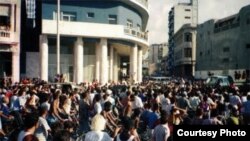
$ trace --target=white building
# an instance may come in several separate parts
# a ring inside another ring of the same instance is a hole
[[[147,50],[149,45],[146,31],[147,23],[149,17],[147,0],[101,0],[103,1],[95,0],[90,1],[88,0],[75,1],[61,0],[61,19],[59,26],[61,48],[60,59],[60,73],[64,74],[68,81],[72,81],[78,83],[86,81],[90,82],[95,79],[104,84],[111,80],[117,81],[121,79],[120,75],[125,69],[131,80],[138,82],[142,82],[142,54]],[[41,4],[41,25],[40,40],[40,48],[36,50],[40,52],[30,52],[27,49],[26,64],[26,75],[30,77],[39,75],[43,80],[52,81],[57,71],[56,41],[57,29],[57,6],[56,1],[47,0],[43,0]],[[40,64],[35,64],[32,60],[40,60]],[[31,57],[32,59],[27,59]]]
[[[171,8],[171,10],[169,13],[168,21],[169,21],[168,25],[169,31],[168,36],[169,34],[168,44],[169,42],[169,47],[168,64],[169,70],[171,74],[173,74],[174,68],[174,47],[175,49],[174,34],[185,24],[191,24],[195,26],[198,24],[198,0],[190,0],[190,3],[179,3]]]
[[[13,82],[18,82],[20,78],[20,26],[20,0],[0,0],[0,77],[11,77]]]

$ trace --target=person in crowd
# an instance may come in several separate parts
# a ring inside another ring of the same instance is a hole
[[[61,93],[60,89],[59,91],[58,89],[53,95],[53,100],[52,105],[50,109],[51,119],[50,118],[51,122],[61,121],[65,121],[64,120],[60,115],[59,113],[60,111],[60,98],[59,100]]]
[[[67,130],[60,130],[57,132],[56,133],[53,138],[53,141],[71,141],[71,135],[69,131]]]
[[[166,111],[162,111],[161,114],[160,120],[160,124],[155,127],[153,133],[152,137],[152,141],[167,141],[170,135],[170,130],[168,126],[168,116]]]
[[[105,118],[100,114],[96,114],[92,119],[91,126],[91,131],[87,132],[87,135],[86,133],[84,141],[112,141],[113,139],[118,133],[120,129],[121,128],[116,128],[114,133],[113,136],[110,136],[106,131],[105,133],[106,122]]]
[[[94,100],[94,116],[96,114],[100,114],[102,110],[101,101],[101,95],[100,94],[96,94]]]
[[[89,115],[90,111],[89,97],[89,93],[87,91],[82,93],[82,98],[79,103],[79,117],[80,131],[84,132],[85,133],[89,131],[90,131],[90,121],[89,123],[90,113]]]
[[[35,136],[40,140],[38,141],[47,141],[49,134],[51,131],[50,125],[49,127],[47,120],[46,119],[46,118],[48,114],[48,110],[46,106],[41,106],[39,109],[39,113],[40,115],[38,123],[39,124],[38,127],[35,132]]]
[[[247,97],[247,101],[243,103],[242,111],[244,120],[244,123],[248,125],[250,124],[250,92],[248,92]]]
[[[112,133],[113,133],[118,126],[117,125],[117,119],[113,116],[112,109],[112,105],[108,100],[106,103],[105,101],[103,112],[102,110],[101,115],[105,118],[106,122],[107,130]]]
[[[37,113],[35,111],[34,113],[30,113],[25,116],[24,123],[24,130],[21,131],[18,135],[17,141],[26,141],[30,139],[32,139],[32,141],[38,141],[38,138],[34,135],[37,128],[38,128],[39,124],[39,117]]]
[[[130,119],[124,119],[123,121],[122,128],[121,132],[115,137],[114,141],[140,141],[140,139],[137,133],[136,129],[134,125],[135,125],[134,120]]]

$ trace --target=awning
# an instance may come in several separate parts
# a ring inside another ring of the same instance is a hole
[[[0,5],[0,16],[10,16],[10,6],[6,5]]]

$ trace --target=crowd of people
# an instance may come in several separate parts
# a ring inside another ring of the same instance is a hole
[[[69,87],[65,88],[61,85],[53,83],[49,83],[36,79],[23,79],[21,82],[12,84],[5,81],[0,81],[0,132],[1,140],[26,141],[68,141],[72,140],[93,141],[142,141],[146,140],[159,141],[172,141],[174,125],[250,125],[250,91],[249,87],[208,87],[200,81],[190,81],[182,79],[161,83],[157,83],[146,81],[136,84],[113,82],[102,85],[95,81],[91,83],[81,83],[75,88]]]

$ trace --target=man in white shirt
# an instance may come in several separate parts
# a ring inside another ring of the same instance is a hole
[[[168,117],[166,112],[165,111],[161,113],[160,124],[155,127],[153,132],[152,141],[167,141],[170,135],[170,130],[168,126]]]
[[[143,103],[141,99],[138,95],[138,93],[136,90],[134,93],[135,100],[132,102],[132,109],[143,108]]]

